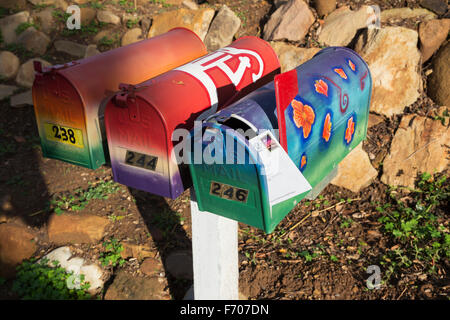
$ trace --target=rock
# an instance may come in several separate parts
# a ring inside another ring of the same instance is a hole
[[[205,44],[209,52],[217,50],[228,45],[232,42],[234,36],[239,29],[241,24],[241,20],[236,16],[234,12],[225,5],[223,5],[212,22],[209,29],[208,33],[205,38]]]
[[[164,3],[170,5],[175,5],[177,6],[182,4],[183,0],[164,0]]]
[[[126,242],[122,242],[123,250],[121,253],[122,258],[126,259],[131,257],[136,258],[139,260],[143,260],[145,258],[151,257],[155,254],[154,253],[149,245],[139,245]]]
[[[318,41],[328,46],[347,46],[353,39],[359,29],[366,27],[373,11],[367,6],[362,6],[358,11],[352,11],[348,6],[343,6],[328,15],[324,22],[322,29],[319,34]]]
[[[29,2],[36,6],[39,5],[53,5],[55,2],[55,0],[28,0],[28,2]]]
[[[0,100],[2,100],[12,95],[18,88],[19,87],[13,86],[0,84]]]
[[[106,37],[110,39],[114,37],[113,32],[113,30],[109,30],[107,29],[108,30],[103,30],[98,33],[94,36],[93,41],[98,44],[104,37]]]
[[[423,22],[419,25],[419,36],[421,48],[422,58],[422,63],[426,61],[436,52],[447,37],[450,29],[450,19],[443,19],[441,20],[436,19]]]
[[[382,11],[380,17],[381,23],[385,23],[392,19],[397,20],[402,19],[400,20],[407,19],[420,19],[424,21],[437,18],[436,14],[425,9],[419,8],[411,9],[406,7],[404,8],[395,8],[387,10]]]
[[[93,295],[97,294],[102,290],[105,281],[103,280],[104,272],[98,265],[94,264],[87,264],[83,258],[77,257],[72,257],[73,254],[69,247],[66,246],[55,249],[42,258],[48,259],[48,266],[53,267],[52,261],[58,261],[59,265],[63,268],[68,272],[72,272],[76,275],[84,275],[85,281],[90,283],[90,288],[89,286],[88,292]]]
[[[100,54],[100,52],[95,44],[91,44],[87,46],[85,53],[84,58],[90,57],[95,55]]]
[[[33,62],[35,61],[39,61],[41,62],[43,67],[47,67],[51,65],[50,63],[42,59],[38,58],[33,58],[35,59],[30,59],[20,66],[19,70],[15,79],[16,83],[24,87],[31,88],[33,84],[35,75],[34,66]]]
[[[12,52],[6,51],[1,51],[0,54],[0,79],[5,80],[5,79],[9,79],[15,77],[18,71],[20,65],[20,61],[18,57],[14,54]]]
[[[33,106],[32,93],[32,92],[33,91],[29,90],[28,91],[15,95],[10,98],[10,106],[15,108],[22,107],[29,105],[29,106]]]
[[[50,242],[57,244],[78,243],[95,243],[99,241],[103,238],[106,228],[110,221],[106,218],[88,214],[65,214],[67,213],[59,215],[53,214],[48,223],[48,234]]]
[[[160,279],[155,277],[147,278],[134,277],[124,271],[119,271],[111,284],[106,291],[104,299],[107,300],[159,300],[163,298],[164,290],[164,284],[160,282]]]
[[[40,27],[39,29],[43,32],[47,34],[50,34],[55,28],[55,22],[52,14],[54,9],[52,8],[46,8],[46,9],[39,12],[35,14],[36,21],[39,25]]]
[[[166,259],[165,262],[166,271],[176,278],[179,279],[186,279],[193,280],[193,266],[192,253],[187,251],[176,251],[169,254]]]
[[[424,172],[430,173],[442,171],[449,166],[449,161],[446,144],[450,141],[450,128],[445,126],[438,120],[434,120],[412,114],[408,114],[403,116],[399,126],[392,141],[390,151],[383,162],[383,174],[381,178],[382,182],[389,185],[414,187],[414,182],[418,174]]]
[[[87,47],[86,45],[82,45],[71,41],[63,40],[59,40],[54,42],[54,44],[56,51],[66,53],[72,56],[80,58],[84,57]]]
[[[184,6],[191,10],[198,10],[198,5],[194,2],[190,0],[184,0],[182,3]]]
[[[307,4],[302,0],[290,0],[281,6],[273,13],[263,29],[264,40],[279,40],[286,39],[292,41],[300,41],[304,38],[315,19]]]
[[[124,46],[128,45],[129,44],[143,40],[141,28],[135,28],[128,30],[123,36],[121,41],[121,45]]]
[[[197,10],[190,10],[183,8],[173,11],[167,11],[157,15],[153,18],[153,22],[149,31],[148,36],[150,38],[164,33],[175,27],[185,27],[195,32],[201,39],[203,41],[207,33],[210,24],[215,12],[212,8],[205,8]]]
[[[163,268],[162,264],[159,260],[152,258],[146,258],[142,263],[140,269],[141,272],[147,275],[154,275],[159,273]]]
[[[438,104],[442,106],[450,106],[450,78],[449,74],[450,70],[450,42],[447,42],[438,52],[433,60],[432,65],[433,72],[428,78],[428,83],[427,87],[428,95]]]
[[[273,1],[274,3],[276,9],[277,7],[277,9],[281,6],[287,3],[289,1],[287,0],[275,0]]]
[[[383,116],[381,116],[371,113],[369,113],[368,122],[368,128],[370,128],[379,124],[380,123],[384,122],[384,120]]]
[[[105,23],[110,23],[116,25],[120,24],[121,20],[120,17],[111,12],[107,10],[99,10],[97,13],[97,17],[98,21]]]
[[[51,41],[51,39],[44,33],[37,30],[33,27],[30,27],[19,35],[16,41],[17,43],[22,45],[26,49],[35,53],[41,55],[45,54],[47,48]]]
[[[302,48],[297,46],[282,42],[270,42],[270,44],[277,55],[280,62],[281,68],[281,72],[285,72],[293,69],[312,58],[320,49],[318,48]]]
[[[377,177],[378,173],[371,165],[368,155],[362,148],[362,144],[360,144],[350,152],[338,166],[338,172],[336,177],[330,182],[333,184],[350,190],[356,193],[369,185]]]
[[[4,17],[4,18],[0,19],[0,29],[4,44],[10,44],[16,42],[17,38],[16,28],[23,23],[28,22],[29,17],[29,13],[27,11],[23,11],[18,13]]]
[[[315,3],[315,7],[317,12],[320,17],[324,16],[330,13],[334,10],[336,9],[336,0],[316,0]]]
[[[95,18],[97,14],[96,10],[94,8],[88,7],[84,7],[80,8],[80,19],[81,25],[89,25]],[[119,18],[119,22],[120,24],[120,20]]]
[[[355,49],[368,64],[372,77],[373,83],[373,87],[370,110],[389,117],[395,114],[399,114],[403,112],[404,107],[410,105],[416,101],[420,94],[422,84],[419,69],[420,53],[417,48],[418,34],[416,31],[407,28],[399,27],[386,27],[381,29],[369,29],[367,33],[361,35],[356,44]]]
[[[34,241],[35,234],[25,227],[14,223],[2,223],[0,226],[0,277],[9,278],[13,277],[15,274],[15,267],[21,263],[25,259],[29,259],[36,251],[37,247]]]
[[[15,1],[9,0],[0,0],[0,7],[1,7],[9,9],[24,9],[26,6],[27,5],[26,0],[13,0]]]
[[[444,0],[421,0],[420,3],[421,6],[430,10],[440,15],[441,15],[445,14],[448,8],[448,1]]]

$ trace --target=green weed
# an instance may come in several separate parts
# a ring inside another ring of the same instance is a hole
[[[103,267],[107,266],[116,267],[117,265],[122,266],[125,262],[125,260],[121,257],[121,253],[123,250],[123,246],[119,243],[117,239],[112,239],[108,240],[103,243],[103,247],[105,251],[100,254],[100,258],[99,259]]]
[[[48,267],[48,259],[43,259],[39,262],[35,262],[35,259],[31,259],[24,262],[17,267],[17,274],[13,284],[12,290],[25,300],[82,300],[91,299],[91,295],[86,291],[91,287],[89,283],[85,281],[83,275],[79,275],[80,285],[80,289],[69,289],[68,283],[72,280],[73,273],[68,273],[64,268],[60,267],[58,261],[52,261],[53,267]]]

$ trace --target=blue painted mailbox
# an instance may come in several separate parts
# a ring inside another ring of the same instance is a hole
[[[330,47],[320,51],[312,59],[293,70],[276,76],[274,81],[258,89],[237,102],[206,119],[201,131],[191,132],[191,143],[202,146],[203,160],[200,164],[191,153],[190,170],[200,210],[212,212],[262,229],[270,233],[291,209],[313,188],[333,170],[344,157],[366,137],[372,82],[367,64],[352,50],[339,47]]]

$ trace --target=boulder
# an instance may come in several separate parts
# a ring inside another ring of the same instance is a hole
[[[36,54],[41,55],[45,54],[47,50],[48,45],[50,44],[51,40],[47,35],[42,32],[37,30],[33,27],[29,27],[23,32],[18,36],[16,42],[21,45],[26,49]]]
[[[446,0],[420,0],[420,4],[421,6],[430,10],[440,15],[441,15],[445,14],[448,9],[448,1]]]
[[[286,39],[290,41],[301,41],[308,32],[310,27],[314,22],[314,16],[306,3],[302,0],[290,0],[279,7],[272,15],[264,27],[263,32],[265,40],[279,40]]]
[[[437,17],[434,13],[428,10],[422,8],[418,8],[412,9],[406,7],[404,8],[395,8],[382,11],[380,17],[381,23],[385,23],[391,20],[415,19],[420,19],[423,21],[434,19]]]
[[[34,241],[35,235],[31,230],[24,226],[12,223],[2,223],[0,226],[0,277],[9,278],[13,277],[15,274],[15,267],[20,264],[23,260],[31,258],[36,251],[37,247]]]
[[[2,100],[12,95],[18,88],[19,87],[13,86],[0,84],[0,100]]]
[[[119,16],[116,15],[110,11],[106,10],[99,10],[97,13],[97,17],[98,21],[105,23],[108,23],[116,25],[120,24],[121,20]]]
[[[122,242],[124,243],[121,243],[123,247],[123,251],[121,253],[121,257],[125,259],[133,257],[139,260],[142,260],[146,258],[154,256],[154,253],[149,245],[143,244],[145,245],[140,245],[126,242]]]
[[[383,174],[381,178],[382,182],[389,185],[413,187],[418,174],[425,172],[432,173],[441,171],[448,167],[449,163],[449,159],[447,155],[448,149],[446,145],[450,139],[450,128],[442,124],[440,120],[434,120],[412,114],[408,114],[403,117],[392,141],[390,151],[383,162]]]
[[[70,41],[66,40],[59,40],[54,42],[54,44],[56,51],[65,53],[75,57],[80,58],[84,57],[87,47],[86,45],[82,45],[75,42]]]
[[[8,51],[1,51],[0,54],[0,79],[4,80],[12,78],[14,78],[19,70],[20,62],[19,58],[13,53]]]
[[[304,48],[282,42],[270,42],[270,44],[277,55],[280,62],[281,68],[281,72],[285,72],[293,69],[312,58],[320,49],[318,48]]]
[[[124,46],[143,40],[143,36],[141,28],[135,28],[128,30],[123,36],[121,41],[121,45]]]
[[[93,56],[98,54],[101,52],[97,49],[97,45],[93,44],[91,44],[87,46],[84,57],[85,58]]]
[[[211,52],[226,46],[232,42],[234,36],[239,29],[241,24],[240,19],[236,16],[234,12],[225,5],[223,5],[212,22],[210,26],[209,30],[205,38],[205,44],[209,52]]]
[[[160,278],[155,277],[147,278],[135,277],[124,271],[119,271],[111,284],[106,291],[104,299],[107,300],[159,300],[163,298],[165,285],[162,282]]]
[[[316,0],[315,2],[315,6],[317,13],[320,17],[322,17],[330,13],[334,10],[336,9],[336,0]]]
[[[63,214],[59,215],[53,214],[48,223],[48,231],[49,241],[57,245],[73,243],[71,244],[92,243],[96,243],[102,239],[109,223],[108,218],[87,214]]]
[[[148,38],[156,36],[164,33],[175,27],[185,27],[195,32],[201,39],[203,41],[207,33],[210,24],[215,12],[212,8],[205,8],[197,10],[191,10],[182,8],[174,11],[167,11],[155,16],[148,34]]]
[[[80,8],[80,19],[81,25],[89,25],[95,18],[97,14],[96,10],[94,8],[88,7],[84,7]]]
[[[30,16],[27,11],[23,11],[12,15],[7,16],[1,19],[0,20],[0,29],[4,44],[10,44],[16,42],[17,38],[17,34],[15,30],[20,24],[28,22]]]
[[[153,275],[158,274],[162,269],[163,271],[163,266],[161,262],[157,259],[153,258],[146,258],[142,263],[140,267],[140,270],[143,274],[152,276]]]
[[[193,280],[193,266],[192,253],[188,251],[175,251],[170,253],[165,260],[165,265],[166,271],[176,278],[179,279],[184,279]]]
[[[191,10],[198,10],[198,5],[194,1],[188,0],[184,0],[182,3],[185,7]]]
[[[436,52],[447,37],[450,29],[450,19],[434,19],[428,21],[422,22],[419,26],[419,35],[422,57],[422,62],[426,61]]]
[[[369,157],[366,152],[362,148],[362,144],[360,144],[350,152],[338,166],[338,172],[336,177],[330,182],[333,184],[350,190],[356,193],[371,184],[372,181],[376,178],[378,174],[377,170],[373,168],[370,162]]]
[[[53,8],[47,8],[39,12],[34,15],[35,17],[36,22],[38,23],[40,27],[39,29],[43,32],[47,34],[50,34],[55,27],[55,23],[53,15]]]
[[[420,53],[417,48],[418,34],[416,31],[407,28],[399,27],[386,27],[381,29],[369,29],[366,33],[361,35],[356,44],[355,49],[368,64],[371,74],[373,82],[373,87],[370,110],[389,117],[395,114],[399,114],[403,112],[404,107],[410,105],[416,101],[420,94],[422,84],[419,69]]]
[[[368,6],[362,6],[358,11],[352,11],[348,6],[344,6],[330,13],[326,18],[319,34],[318,41],[328,46],[347,46],[354,38],[358,30],[367,27],[373,12]]]
[[[19,70],[15,79],[16,83],[24,87],[31,88],[33,84],[35,75],[34,66],[34,61],[39,61],[41,62],[43,67],[47,67],[51,65],[50,63],[42,59],[38,58],[32,58],[34,59],[30,59],[20,66]]]
[[[427,88],[428,94],[437,104],[445,106],[450,106],[450,41],[449,41],[441,48],[433,59],[432,66],[433,71],[428,77],[428,83]]]
[[[32,93],[32,92],[33,91],[29,90],[16,95],[15,95],[10,98],[10,106],[16,108],[27,106],[33,106]]]

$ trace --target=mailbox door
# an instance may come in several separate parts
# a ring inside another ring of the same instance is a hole
[[[170,196],[170,185],[167,154],[166,131],[166,124],[156,109],[148,105],[147,101],[137,98],[131,98],[127,100],[127,107],[119,107],[114,104],[111,107],[107,106],[105,113],[105,118],[107,122],[106,128],[110,147],[111,163],[114,179],[125,185],[142,190],[157,189],[164,195]]]
[[[281,145],[286,148],[289,155],[311,184],[315,186],[355,147],[365,138],[366,134],[372,84],[369,70],[365,62],[349,48],[331,47],[321,51],[310,60],[292,71],[275,78],[275,86],[277,97],[277,110]]]
[[[35,80],[32,91],[33,95],[33,100],[43,154],[46,157],[59,159],[74,163],[81,166],[91,167],[91,157],[86,128],[84,108],[83,103],[78,93],[68,80],[56,72],[42,74],[37,74]]]

